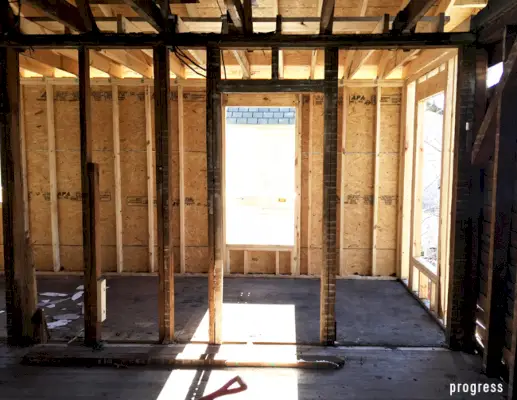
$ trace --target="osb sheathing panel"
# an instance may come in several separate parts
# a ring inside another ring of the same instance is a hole
[[[348,112],[346,120],[347,125],[343,166],[338,163],[338,181],[343,167],[344,181],[344,192],[338,194],[344,196],[343,222],[344,252],[344,266],[347,274],[370,275],[372,271],[372,241],[374,180],[376,103],[376,88],[348,88]],[[378,205],[377,238],[377,275],[391,275],[395,270],[397,199],[400,123],[400,106],[401,88],[382,88],[381,96],[380,153],[377,161],[379,165],[379,198],[375,199]]]
[[[283,251],[279,252],[279,274],[289,275],[291,272],[291,252],[290,252]]]
[[[310,168],[311,173],[311,186],[309,189],[311,192],[310,215],[309,213],[311,228],[308,234],[310,237],[310,247],[308,251],[310,255],[310,261],[311,265],[308,266],[308,271],[315,275],[319,275],[321,269],[322,257],[322,236],[323,230],[322,226],[323,210],[323,113],[323,96],[319,94],[312,97],[312,122],[311,145],[309,149],[312,157]],[[302,175],[302,180],[306,179]]]
[[[249,273],[262,274],[275,274],[276,266],[275,251],[249,251],[248,261],[249,263]]]
[[[244,273],[244,251],[242,250],[232,250],[229,252],[230,256],[230,269],[231,273],[236,273],[240,274]]]
[[[207,185],[206,144],[206,98],[203,90],[184,90],[184,111],[183,115],[184,125],[184,162],[185,168],[184,172],[185,232],[185,264],[187,272],[208,272],[208,218]]]

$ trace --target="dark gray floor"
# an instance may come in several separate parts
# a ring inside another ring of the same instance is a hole
[[[366,348],[351,349],[337,348],[326,349],[337,356],[346,357],[347,363],[342,369],[325,371],[266,368],[251,368],[200,370],[191,369],[173,370],[160,368],[132,367],[119,369],[106,367],[92,368],[30,367],[19,364],[19,355],[11,353],[4,347],[0,346],[0,396],[1,400],[29,399],[40,400],[101,399],[148,400],[191,400],[212,392],[237,374],[248,384],[248,391],[227,397],[233,400],[262,400],[266,399],[301,400],[323,399],[328,400],[391,400],[502,399],[508,388],[496,380],[490,380],[482,374],[480,357],[444,350],[389,350]],[[455,393],[450,397],[450,385],[458,383],[479,384],[493,384],[496,391],[500,389],[502,393],[480,393],[473,397],[470,393]]]
[[[319,339],[319,280],[310,279],[238,278],[226,278],[224,285],[223,340],[227,342],[317,343]],[[404,346],[442,346],[444,338],[443,332],[399,282],[375,280],[338,280],[337,285],[337,299],[336,314],[339,344],[351,345]],[[107,319],[103,324],[103,340],[156,341],[158,328],[157,297],[158,282],[156,277],[113,277],[108,279],[107,302]],[[68,340],[81,333],[83,323],[80,291],[81,277],[38,277],[39,304],[44,308],[50,322],[56,322],[56,318],[68,318],[66,325],[52,329],[52,339]],[[207,340],[207,277],[175,277],[175,327],[177,340],[182,342]],[[0,280],[0,311],[5,309],[4,283]],[[5,312],[0,317],[0,335],[5,336]],[[73,300],[74,293],[80,296]]]

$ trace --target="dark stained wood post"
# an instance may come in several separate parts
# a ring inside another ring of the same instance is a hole
[[[338,48],[327,48],[325,52],[324,116],[323,193],[323,262],[321,270],[320,311],[320,340],[322,344],[333,345],[336,339],[335,303],[336,299],[337,245],[336,239],[337,197],[337,124],[338,102]]]
[[[0,131],[2,199],[4,262],[6,290],[6,307],[8,343],[14,345],[27,345],[32,343],[33,337],[33,327],[31,319],[36,309],[37,297],[35,275],[29,242],[29,233],[25,231],[25,222],[22,173],[21,141],[19,125],[19,102],[20,98],[19,83],[19,55],[15,49],[2,47],[0,51]],[[0,13],[7,13],[1,5]]]
[[[79,51],[79,108],[80,142],[82,199],[83,248],[84,268],[84,324],[85,328],[84,335],[84,341],[87,346],[96,346],[101,340],[101,325],[98,321],[97,308],[97,302],[100,294],[97,283],[101,274],[100,238],[99,234],[100,212],[98,194],[98,174],[96,179],[95,167],[91,165],[93,153],[93,145],[91,111],[90,74],[89,49],[82,47]]]
[[[163,45],[155,46],[153,51],[154,69],[154,91],[155,125],[156,168],[157,222],[157,229],[159,289],[159,342],[164,343],[170,343],[174,338],[174,274],[172,246],[170,242],[172,238],[169,221],[173,220],[170,215],[172,211],[170,197],[170,181],[172,177],[169,157],[170,153],[170,145],[169,108],[170,79],[169,74],[169,49]]]
[[[280,75],[279,66],[280,68],[280,53],[279,48],[276,46],[272,48],[272,79],[279,79]],[[277,15],[276,18],[276,29],[275,33],[278,35],[282,34],[281,33],[282,25],[282,19],[281,15]]]
[[[208,231],[209,271],[208,275],[209,297],[209,342],[213,344],[221,343],[222,335],[223,274],[223,261],[224,253],[223,249],[222,188],[221,184],[222,160],[221,98],[220,94],[217,89],[217,84],[220,79],[220,49],[213,47],[207,47],[206,114],[207,175],[208,201]]]
[[[458,71],[456,117],[456,127],[454,139],[454,154],[451,220],[451,241],[449,283],[449,294],[447,318],[446,340],[451,349],[472,352],[475,346],[475,329],[477,294],[477,265],[472,251],[478,231],[479,203],[476,199],[480,196],[479,189],[479,169],[471,164],[471,152],[473,139],[476,69],[476,48],[472,46],[464,46],[458,50]]]

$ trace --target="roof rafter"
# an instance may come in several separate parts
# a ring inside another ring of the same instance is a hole
[[[335,0],[324,0],[321,2],[320,21],[320,34],[331,34],[332,30],[334,14],[335,4]]]
[[[398,33],[409,32],[413,30],[418,22],[427,12],[434,4],[437,0],[410,0],[406,7],[399,12],[396,17],[393,23],[392,28],[392,33]]]
[[[91,24],[92,22],[84,18],[85,10],[81,11],[76,7],[64,0],[28,0],[26,1],[37,8],[50,18],[51,18],[63,24],[67,27],[75,31],[84,32],[95,30],[96,26]]]
[[[253,34],[253,24],[252,17],[251,0],[244,0],[244,4],[239,0],[225,0],[225,2],[228,12],[229,13],[234,26],[240,31],[245,34]]]
[[[167,20],[164,19],[161,9],[158,7],[154,1],[144,0],[124,0],[124,3],[130,6],[134,11],[148,22],[153,28],[159,32],[167,29]]]

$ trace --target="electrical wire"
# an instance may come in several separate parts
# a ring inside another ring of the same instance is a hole
[[[173,50],[179,61],[185,66],[191,70],[196,74],[204,78],[207,76],[199,72],[195,69],[187,62],[186,62],[184,57],[181,52],[177,52]],[[197,64],[196,65],[197,67]]]

